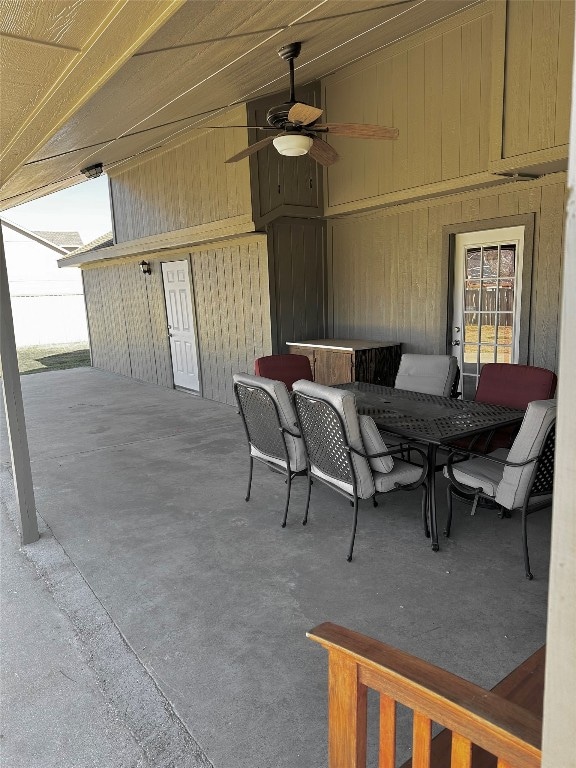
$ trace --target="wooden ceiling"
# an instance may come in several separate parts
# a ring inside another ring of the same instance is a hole
[[[2,23],[2,91],[1,95],[2,181],[0,210],[84,180],[79,169],[100,161],[111,170],[125,160],[162,145],[191,128],[224,122],[228,107],[288,88],[287,66],[275,53],[280,46],[297,39],[303,42],[302,52],[296,63],[296,84],[315,81],[355,60],[478,2],[474,0],[128,0],[4,0]]]

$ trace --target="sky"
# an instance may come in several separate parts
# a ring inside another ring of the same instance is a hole
[[[96,179],[86,181],[69,188],[21,205],[2,211],[2,217],[26,229],[33,231],[75,231],[79,232],[84,244],[88,243],[112,229],[111,220],[107,176],[103,175]]]

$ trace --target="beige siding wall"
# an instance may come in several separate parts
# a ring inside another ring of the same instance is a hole
[[[137,262],[121,263],[101,268],[88,268],[83,271],[93,366],[148,382],[172,387],[171,361],[168,342],[161,273],[157,268],[150,277],[143,276]]]
[[[497,190],[463,194],[341,219],[328,222],[328,278],[331,303],[329,310],[329,333],[336,337],[403,341],[406,351],[429,353],[445,353],[448,313],[449,254],[443,248],[443,225],[535,212],[536,223],[532,286],[532,311],[530,333],[530,363],[553,369],[557,367],[558,315],[566,187],[565,174],[558,174],[541,181],[510,184]]]
[[[503,121],[503,157],[511,157],[568,144],[570,100],[570,80],[572,68],[574,19],[574,0],[510,0],[507,5],[504,106]]]
[[[335,206],[366,207],[369,200],[386,194],[475,174],[488,168],[488,131],[483,129],[489,115],[492,47],[492,3],[483,4],[393,45],[323,80],[327,122],[368,122],[397,127],[400,133],[395,141],[364,141],[333,137],[329,139],[342,159],[327,171],[327,213]]]
[[[233,404],[232,374],[236,372],[254,372],[254,358],[271,353],[271,340],[268,261],[266,239],[262,234],[246,242],[196,250],[191,254],[202,379],[202,393],[204,397]]]
[[[111,183],[116,239],[118,243],[162,233],[242,216],[251,216],[251,202],[249,168],[247,162],[225,164],[226,159],[242,149],[248,142],[246,129],[229,129],[199,132],[180,145],[151,157],[147,160],[113,173]],[[247,110],[242,106],[227,114],[226,121],[235,124],[245,124]]]

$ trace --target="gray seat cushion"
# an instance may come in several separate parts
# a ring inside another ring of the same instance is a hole
[[[452,468],[455,479],[460,483],[474,489],[480,488],[483,493],[494,498],[502,478],[504,467],[501,465],[481,457],[475,457],[465,461],[453,464]],[[508,449],[499,449],[488,455],[495,457],[500,460],[505,461],[509,453]],[[444,469],[444,475],[448,477],[446,466]]]
[[[422,468],[408,463],[395,457],[393,469],[389,472],[385,473],[377,472],[373,473],[375,487],[377,492],[387,492],[394,489],[396,483],[403,485],[409,484],[418,481],[422,474]]]

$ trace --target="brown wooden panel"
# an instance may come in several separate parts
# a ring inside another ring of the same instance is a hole
[[[353,357],[352,353],[335,351],[323,349],[315,349],[315,381],[320,384],[329,385],[340,383],[345,383],[353,381]]]

